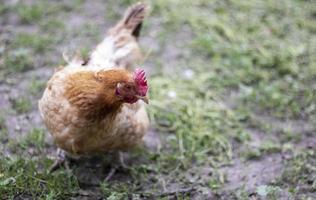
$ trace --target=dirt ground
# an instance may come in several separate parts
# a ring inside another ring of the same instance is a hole
[[[316,60],[316,3],[312,1],[283,1],[277,2],[257,0],[247,1],[170,1],[166,0],[146,1],[152,9],[145,21],[139,42],[146,58],[142,64],[149,75],[151,103],[147,108],[151,121],[151,129],[144,139],[145,146],[124,154],[126,162],[131,169],[118,171],[108,183],[104,181],[113,161],[113,154],[77,160],[71,163],[71,172],[62,169],[52,174],[47,174],[47,169],[54,160],[56,148],[41,119],[37,106],[47,80],[52,76],[55,67],[65,63],[62,58],[62,53],[79,51],[82,56],[88,56],[91,49],[101,41],[107,29],[116,23],[127,7],[137,1],[88,1],[78,0],[70,1],[0,0],[0,142],[0,156],[0,198],[9,199],[201,199],[316,199]]]

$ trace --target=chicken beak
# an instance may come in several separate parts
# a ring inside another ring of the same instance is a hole
[[[141,96],[137,95],[136,97],[141,100],[147,104],[149,103],[149,100],[147,96]]]

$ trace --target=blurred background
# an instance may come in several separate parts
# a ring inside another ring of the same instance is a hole
[[[128,199],[304,199],[316,199],[316,193],[316,45],[316,2],[312,0],[195,0],[169,0],[145,1],[151,6],[151,11],[144,24],[139,41],[146,59],[141,64],[149,74],[150,92],[150,103],[148,107],[152,128],[145,141],[152,147],[140,149],[129,154],[130,171],[116,173],[111,183],[102,181],[109,167],[100,166],[99,162],[94,160],[73,167],[71,172],[60,170],[52,174],[47,173],[56,149],[42,123],[37,106],[38,100],[55,68],[66,63],[61,56],[63,52],[79,52],[86,59],[90,52],[103,38],[107,29],[119,20],[127,7],[138,1],[95,0],[91,1],[77,0],[70,1],[62,0],[0,0],[0,197],[4,199]]]

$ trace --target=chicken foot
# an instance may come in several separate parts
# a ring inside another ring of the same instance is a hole
[[[123,152],[119,151],[114,154],[116,154],[115,158],[115,162],[117,162],[112,166],[111,167],[110,172],[109,172],[104,180],[107,182],[111,179],[118,169],[120,168],[124,170],[128,170],[130,168],[125,164],[124,159]]]
[[[69,162],[69,160],[68,160],[65,152],[59,148],[57,150],[57,155],[56,159],[49,169],[49,173],[51,173],[58,169],[63,165],[67,171],[70,171]]]

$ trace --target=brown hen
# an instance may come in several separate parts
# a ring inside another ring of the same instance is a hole
[[[88,155],[105,152],[126,150],[134,147],[140,144],[149,127],[149,120],[145,109],[144,102],[148,103],[147,96],[148,87],[146,77],[144,70],[139,69],[133,70],[133,64],[141,59],[141,53],[138,45],[137,38],[147,9],[145,4],[139,3],[128,9],[123,18],[117,25],[110,29],[104,40],[100,43],[92,53],[89,60],[85,62],[74,58],[67,66],[57,70],[49,81],[42,97],[39,102],[39,109],[43,119],[55,142],[60,149],[62,155],[64,151],[72,155]],[[59,165],[62,162],[64,157],[57,161]]]

